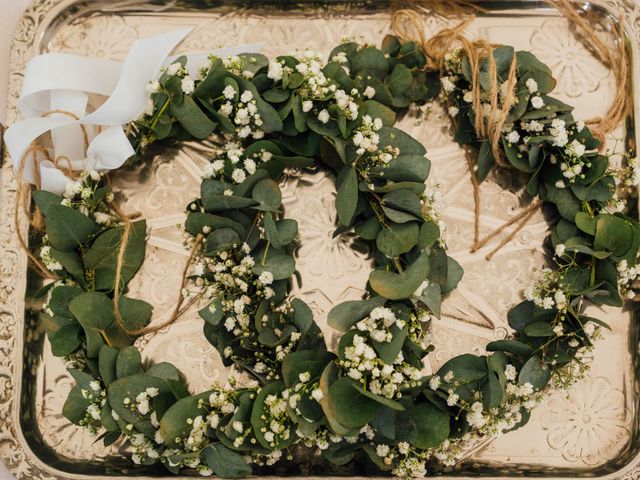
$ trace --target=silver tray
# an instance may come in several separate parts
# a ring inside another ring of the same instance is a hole
[[[9,123],[17,119],[17,102],[26,61],[39,52],[58,51],[122,59],[135,39],[185,26],[196,27],[179,49],[183,51],[203,51],[236,44],[263,42],[266,55],[284,54],[296,47],[317,49],[324,55],[346,35],[378,44],[388,29],[389,15],[384,2],[246,2],[244,6],[226,1],[172,1],[130,0],[116,1],[36,0],[22,18],[13,45],[10,68]],[[118,446],[105,450],[87,432],[68,423],[59,412],[72,383],[60,359],[56,359],[30,311],[31,293],[41,281],[27,270],[27,258],[18,246],[12,221],[16,181],[9,161],[2,167],[0,215],[0,458],[18,478],[48,479],[139,476],[175,478],[162,470],[134,470]],[[526,427],[489,442],[445,475],[451,476],[519,477],[526,473],[550,478],[583,476],[628,479],[640,479],[639,330],[632,310],[603,309],[595,313],[614,327],[597,346],[590,375],[567,392],[548,392]],[[435,351],[426,358],[426,374],[453,356],[465,352],[482,353],[485,343],[508,335],[506,314],[543,261],[541,245],[548,226],[541,212],[490,263],[484,260],[485,251],[469,254],[473,228],[473,203],[464,154],[450,138],[448,118],[438,105],[408,111],[400,126],[424,142],[433,163],[431,178],[440,183],[449,231],[449,253],[465,267],[465,276],[457,290],[445,300],[443,318],[431,325]],[[125,211],[141,211],[151,227],[146,263],[132,285],[132,295],[152,302],[156,312],[168,311],[175,301],[181,269],[187,255],[178,226],[185,205],[197,194],[206,145],[188,144],[177,150],[167,151],[142,166],[120,172],[117,185],[126,195]],[[296,257],[300,275],[293,292],[312,306],[330,344],[335,344],[337,334],[326,325],[325,314],[333,304],[361,296],[369,271],[368,252],[350,237],[330,238],[334,227],[333,180],[321,171],[308,173],[291,172],[282,184],[287,214],[300,222],[301,241]],[[469,34],[532,51],[551,66],[559,81],[555,95],[576,106],[576,118],[589,118],[604,113],[612,94],[612,77],[573,36],[566,20],[540,2],[493,1],[480,3],[487,9],[470,27]],[[171,327],[137,341],[146,359],[173,361],[186,375],[195,392],[226,376],[218,355],[201,334],[201,321],[192,309]],[[483,228],[488,233],[519,209],[520,178],[499,173],[482,186]],[[640,6],[632,0],[608,0],[581,4],[585,8],[593,9],[605,26],[625,14],[624,26],[632,48],[633,63],[638,65],[638,41],[640,33]],[[630,117],[627,131],[621,129],[611,136],[609,146],[634,145],[638,131]],[[425,25],[432,34],[451,21],[430,16]],[[640,70],[634,69],[634,83],[638,85]],[[636,91],[633,112],[640,107]]]

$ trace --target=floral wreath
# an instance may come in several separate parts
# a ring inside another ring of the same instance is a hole
[[[246,374],[196,395],[188,390],[177,368],[168,363],[144,365],[133,340],[150,329],[152,305],[126,295],[128,285],[144,259],[146,224],[122,213],[101,172],[85,171],[59,196],[44,190],[33,191],[33,198],[45,221],[37,251],[46,269],[58,277],[39,293],[47,298],[42,314],[54,355],[65,359],[76,382],[62,410],[65,417],[99,435],[106,446],[125,438],[138,465],[161,464],[174,473],[186,468],[230,478],[251,475],[253,465],[268,473],[270,466],[293,459],[295,452],[315,450],[324,461],[323,471],[341,472],[362,461],[402,477],[422,476],[433,464],[454,465],[472,444],[524,425],[546,386],[567,387],[587,371],[589,353],[605,322],[583,315],[585,303],[621,306],[638,274],[636,259],[640,242],[639,222],[621,212],[626,204],[616,196],[616,187],[637,185],[640,172],[628,155],[628,168],[615,172],[585,123],[573,119],[571,107],[547,95],[556,85],[549,68],[530,54],[503,45],[472,58],[466,49],[448,49],[439,70],[430,68],[424,51],[417,43],[386,36],[381,48],[346,41],[333,50],[327,63],[310,51],[271,60],[258,53],[222,58],[211,55],[196,79],[189,76],[185,58],[179,58],[148,86],[150,101],[145,115],[130,125],[130,137],[137,151],[131,162],[139,161],[150,146],[191,139],[213,139],[216,145],[202,181],[199,198],[188,204],[185,227],[192,250],[184,295],[201,300],[205,338],[219,350],[223,362]],[[496,165],[517,169],[528,176],[527,191],[559,215],[546,243],[551,265],[507,316],[514,335],[487,344],[488,355],[461,354],[445,363],[434,375],[422,376],[422,360],[431,350],[427,322],[440,315],[441,299],[455,288],[464,271],[446,252],[445,227],[436,208],[435,191],[424,186],[431,169],[424,146],[394,126],[397,115],[409,106],[438,98],[446,104],[455,124],[455,139],[475,153],[475,180],[480,183]],[[329,312],[328,324],[344,333],[335,352],[330,352],[307,304],[287,294],[296,267],[292,253],[298,223],[284,217],[278,180],[286,169],[323,165],[337,175],[337,234],[352,230],[371,246],[375,267],[370,274],[366,299],[338,304]]]

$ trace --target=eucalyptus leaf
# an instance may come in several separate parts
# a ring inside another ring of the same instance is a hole
[[[84,245],[94,235],[100,230],[100,226],[92,220],[75,209],[57,204],[51,204],[47,209],[47,214],[45,220],[47,234],[52,247],[61,251],[72,251]]]

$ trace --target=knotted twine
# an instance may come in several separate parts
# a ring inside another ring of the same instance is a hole
[[[56,274],[47,269],[43,262],[34,255],[29,248],[27,240],[23,236],[20,225],[21,211],[33,228],[39,231],[44,229],[43,215],[37,205],[32,213],[30,209],[29,194],[31,186],[24,183],[23,178],[24,169],[28,158],[32,159],[34,166],[35,185],[38,190],[41,186],[40,170],[37,163],[37,156],[40,152],[57,168],[61,168],[61,163],[66,163],[66,175],[72,179],[76,175],[73,171],[70,159],[63,155],[53,158],[47,149],[33,142],[22,155],[17,172],[15,203],[13,219],[14,227],[19,244],[41,276],[55,281],[60,279]],[[54,109],[41,113],[42,118],[55,114],[62,114],[78,120],[78,116],[72,112],[59,109]],[[88,134],[84,125],[80,125],[85,149],[89,146]]]
[[[483,40],[469,41],[463,33],[480,9],[463,1],[440,2],[435,0],[392,1],[391,28],[397,36],[405,40],[413,40],[421,46],[426,56],[428,70],[444,72],[445,54],[456,48],[462,48],[468,60],[472,74],[471,89],[472,100],[471,104],[474,111],[474,129],[478,138],[485,138],[489,140],[494,159],[499,166],[508,167],[500,149],[501,132],[516,97],[514,91],[516,79],[516,56],[512,59],[506,84],[506,93],[500,102],[500,86],[493,51],[497,46]],[[616,87],[615,97],[605,116],[587,121],[593,134],[604,144],[605,136],[618,126],[628,111],[627,93],[630,83],[628,55],[621,26],[621,20],[613,27],[614,47],[609,47],[600,39],[595,30],[572,6],[569,0],[548,0],[579,30],[579,37],[601,62],[614,72]],[[470,252],[475,252],[507,228],[517,222],[516,228],[485,257],[488,261],[519,232],[542,204],[539,199],[534,200],[529,207],[512,218],[480,240],[480,222],[481,208],[479,183],[475,174],[476,164],[470,148],[464,147],[474,194],[474,240]],[[423,19],[425,14],[434,14],[447,17],[454,15],[467,17],[454,27],[444,29],[426,40]],[[481,65],[486,59],[488,64],[488,74],[491,86],[489,94],[491,110],[486,119],[483,115],[479,74]]]

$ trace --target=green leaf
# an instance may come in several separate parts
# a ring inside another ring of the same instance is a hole
[[[429,272],[429,258],[426,253],[422,253],[408,268],[401,273],[379,270],[375,270],[370,274],[369,281],[371,287],[375,292],[384,297],[393,300],[397,300],[409,298],[427,277]]]
[[[114,286],[117,261],[125,227],[115,227],[104,232],[94,241],[84,257],[85,267],[89,270],[94,270],[94,285],[96,290],[112,290]],[[137,272],[144,261],[145,253],[146,222],[143,220],[132,223],[124,254],[121,275],[121,288],[129,282]]]
[[[388,62],[381,50],[374,47],[365,47],[358,50],[351,59],[352,68],[355,73],[365,71],[369,72],[374,76],[382,77],[386,75],[388,71]]]
[[[48,210],[51,205],[60,205],[63,200],[61,196],[57,195],[45,190],[34,190],[32,193],[32,197],[36,205],[40,210],[45,217],[47,216]]]
[[[378,117],[383,123],[383,125],[389,126],[393,126],[396,120],[396,115],[394,111],[386,106],[374,100],[365,100],[362,105],[362,115],[368,115],[374,120]]]
[[[252,472],[252,468],[247,463],[242,455],[231,450],[223,445],[218,443],[208,445],[203,451],[204,457],[206,463],[216,475],[222,478],[241,478],[250,476]]]
[[[382,151],[387,146],[397,147],[400,151],[400,155],[414,155],[423,156],[427,153],[425,147],[415,139],[406,133],[394,127],[384,127],[378,131],[380,140],[379,141],[379,146]]]
[[[395,190],[384,195],[382,203],[383,207],[386,206],[398,210],[412,214],[415,220],[422,220],[422,211],[420,199],[416,194],[409,190],[403,189]]]
[[[633,231],[627,222],[623,218],[608,214],[600,215],[596,224],[596,230],[594,242],[594,250],[605,250],[611,252],[617,256],[622,256],[630,249],[633,244]]]
[[[482,389],[482,399],[485,409],[496,408],[500,406],[504,397],[504,389],[499,379],[494,372],[489,372],[487,380]]]
[[[534,349],[529,345],[525,343],[521,342],[517,340],[497,340],[499,341],[494,341],[487,344],[486,349],[488,351],[501,351],[511,353],[518,356],[522,358],[528,358],[534,353]]]
[[[55,315],[65,318],[75,318],[69,308],[69,303],[76,297],[83,293],[82,289],[75,287],[61,285],[53,288],[49,302],[49,307]]]
[[[584,212],[578,212],[575,217],[575,223],[578,228],[584,232],[591,235],[595,235],[596,229],[596,222],[595,218]]]
[[[204,208],[208,212],[215,212],[220,211],[240,209],[252,206],[257,203],[251,198],[242,197],[234,195],[224,195],[222,191],[218,192],[207,189],[202,189],[201,194],[201,198]],[[206,181],[202,183],[206,186]]]
[[[355,227],[354,231],[359,237],[365,240],[375,240],[381,229],[380,224],[375,216],[373,216],[362,222],[358,223]]]
[[[438,371],[438,375],[442,376],[446,375],[449,371],[453,371],[455,380],[466,382],[475,382],[484,378],[488,373],[485,357],[482,357],[469,354],[464,354],[453,358],[445,363]]]
[[[376,167],[371,168],[369,172],[371,177],[379,176],[383,179],[389,180],[395,182],[424,182],[428,177],[430,170],[431,162],[425,156],[408,154],[399,156],[384,166]]]
[[[410,69],[406,66],[402,64],[397,64],[390,75],[386,80],[388,84],[391,94],[396,97],[404,95],[411,85],[413,80],[413,75]]]
[[[440,231],[438,225],[431,221],[426,221],[421,225],[419,234],[418,247],[422,250],[427,248],[431,248],[440,237]]]
[[[459,282],[463,278],[464,271],[461,265],[457,261],[450,257],[447,257],[447,279],[445,284],[441,286],[442,295],[450,292],[456,288]]]
[[[531,357],[523,366],[518,376],[518,382],[521,384],[530,383],[534,388],[539,390],[545,387],[551,376],[551,370],[547,365],[543,364],[540,358],[536,355]]]
[[[87,388],[76,384],[71,390],[62,408],[62,415],[72,423],[78,425],[80,421],[84,419],[87,407],[91,404],[91,400],[83,398],[82,390]]]
[[[357,392],[366,397],[373,400],[383,406],[395,411],[405,411],[405,407],[400,403],[396,401],[383,396],[378,395],[371,392],[364,388],[363,385],[356,381],[349,378],[347,379],[351,382],[353,387]]]
[[[237,232],[229,228],[221,228],[214,231],[207,236],[205,243],[205,256],[212,256],[221,251],[228,250],[236,246],[240,245],[241,241]]]
[[[171,101],[169,111],[178,121],[183,128],[191,135],[197,139],[206,139],[213,131],[216,125],[204,114],[193,99],[188,95],[184,95],[182,102]]]
[[[436,318],[440,318],[441,305],[442,297],[441,288],[440,284],[436,283],[430,283],[427,287],[423,292],[421,296],[415,297],[423,302],[436,317]]]
[[[320,404],[324,413],[328,424],[333,432],[339,435],[346,435],[350,434],[352,430],[339,422],[333,403],[330,400],[330,389],[337,379],[337,368],[335,362],[329,362],[324,369],[320,378],[319,387],[323,393],[323,397],[320,401]]]
[[[154,364],[146,370],[145,374],[151,376],[165,380],[180,381],[180,374],[177,368],[173,365],[167,362],[162,362]]]
[[[281,248],[293,242],[298,234],[298,225],[296,221],[292,219],[282,219],[276,222],[274,222],[271,212],[265,213],[263,221],[267,239],[275,248]]]
[[[136,409],[132,409],[130,405],[135,404],[136,396],[150,387],[158,389],[159,395],[169,393],[169,388],[164,380],[154,377],[142,374],[136,374],[126,377],[120,378],[112,382],[108,388],[108,400],[111,407],[121,418],[125,422],[129,424],[143,424],[148,421]],[[176,437],[167,437],[167,443]]]
[[[121,350],[118,355],[116,361],[116,374],[117,378],[123,378],[135,374],[142,373],[141,355],[137,348],[132,345]]]
[[[251,413],[251,424],[254,430],[254,434],[259,443],[264,447],[270,449],[281,449],[286,448],[292,444],[297,437],[294,433],[292,428],[292,433],[289,439],[280,441],[273,444],[264,438],[263,427],[269,428],[264,420],[265,402],[266,397],[271,394],[278,394],[284,390],[284,384],[281,382],[274,382],[263,387],[259,392],[255,400]]]
[[[282,200],[282,194],[276,182],[271,179],[263,179],[257,183],[253,189],[252,194],[253,199],[259,204],[253,207],[258,210],[269,211],[277,211],[280,207]]]
[[[85,285],[85,280],[84,275],[85,273],[83,264],[79,254],[74,251],[61,251],[54,248],[51,248],[50,252],[51,256],[61,264],[65,270],[75,278],[81,285]]]
[[[118,299],[118,308],[123,326],[129,331],[137,331],[147,326],[150,322],[153,307],[148,303],[142,300],[130,298],[122,295]]]
[[[401,437],[417,448],[424,449],[435,447],[439,445],[448,438],[450,431],[450,417],[431,403],[421,403],[413,407],[398,415],[398,423],[395,429]]]
[[[376,245],[379,250],[388,257],[394,258],[409,251],[418,243],[419,235],[419,228],[417,222],[410,222],[408,223],[390,223],[388,227],[383,228],[378,235],[376,239]]]
[[[209,71],[203,80],[199,83],[194,92],[193,95],[205,102],[219,96],[222,92],[225,86],[224,79],[225,81],[226,73],[221,59],[216,59]]]
[[[361,389],[354,389],[353,380],[349,378],[341,377],[329,387],[329,402],[338,422],[348,428],[361,428],[374,418],[377,412],[381,407],[380,403],[362,394]]]
[[[102,379],[107,386],[109,385],[118,378],[116,366],[117,360],[120,351],[116,348],[105,345],[100,350],[98,358],[98,362],[99,372]]]
[[[365,300],[343,302],[337,305],[330,310],[327,317],[327,323],[333,328],[343,332],[348,331],[351,327],[364,318],[376,307],[384,305],[386,298],[375,296]]]
[[[216,298],[207,306],[203,308],[198,312],[201,317],[208,323],[214,326],[218,325],[224,316],[224,312],[220,298]]]
[[[254,259],[256,259],[256,263],[253,268],[253,272],[258,275],[265,271],[269,271],[273,274],[274,280],[281,280],[288,279],[295,271],[295,262],[292,256],[288,254],[284,251],[273,247],[268,249],[266,257],[265,259],[264,257],[265,247],[261,247],[255,251]],[[264,258],[264,262],[261,260]]]
[[[246,237],[246,229],[239,223],[227,218],[209,213],[197,212],[189,212],[185,224],[186,231],[194,236],[203,233],[203,229],[206,225],[212,229],[225,228],[230,228],[234,230],[242,237]]]
[[[81,345],[81,338],[80,334],[81,330],[80,326],[76,324],[69,324],[62,327],[50,337],[50,342],[53,355],[59,357],[63,357],[75,351]]]
[[[479,182],[482,182],[487,176],[491,169],[495,163],[492,152],[491,144],[490,140],[483,140],[479,150],[478,155],[476,162],[477,166],[476,176],[477,176]]]
[[[508,313],[508,322],[511,327],[518,332],[522,332],[526,325],[534,321],[534,304],[530,301],[524,301],[511,309]]]
[[[336,199],[335,201],[339,224],[345,226],[349,226],[350,225],[358,203],[358,179],[355,167],[345,167],[341,181],[338,187]]]
[[[100,230],[100,226],[92,220],[75,209],[57,204],[49,205],[45,222],[47,234],[52,247],[61,251],[72,251],[83,245],[94,235]]]
[[[207,412],[207,408],[201,404],[200,400],[207,401],[210,394],[208,391],[200,394],[179,399],[165,412],[160,421],[160,431],[164,438],[166,445],[170,448],[180,448],[181,444],[176,443],[175,439],[187,437],[192,428],[187,419],[193,419],[198,416],[206,416]],[[152,377],[148,377],[163,383],[166,385],[165,381]]]
[[[400,329],[394,324],[390,329],[390,331],[393,336],[391,342],[381,342],[373,341],[373,346],[382,361],[386,364],[392,365],[403,347],[408,331],[407,327]]]
[[[554,335],[553,329],[549,323],[540,321],[541,322],[533,322],[526,325],[524,329],[524,333],[528,336],[533,337],[549,337]]]
[[[106,332],[113,324],[115,320],[112,300],[102,293],[96,292],[87,292],[75,297],[69,304],[69,309],[84,329],[87,341],[87,356],[90,358],[97,358],[100,350],[104,343],[104,338],[107,334]]]

